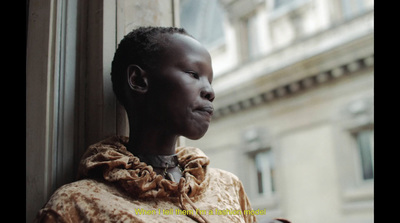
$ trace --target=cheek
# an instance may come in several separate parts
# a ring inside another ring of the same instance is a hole
[[[188,84],[190,85],[184,85],[178,86],[174,89],[171,89],[170,93],[168,97],[169,105],[170,106],[174,109],[182,111],[181,115],[185,114],[190,115],[191,112],[195,107],[196,102],[200,99],[200,92],[197,91],[197,86]]]
[[[208,129],[208,123],[204,123],[204,120],[201,119],[193,112],[201,98],[198,83],[196,80],[187,75],[179,76],[179,79],[176,75],[171,80],[165,81],[157,86],[157,89],[153,89],[154,97],[150,100],[159,105],[156,118],[159,122],[165,123],[171,132],[184,136],[191,139],[197,139],[202,137]]]
[[[195,112],[191,112],[185,117],[188,117],[182,127],[183,127],[184,131],[181,132],[181,136],[182,135],[192,140],[196,140],[199,139],[204,136],[208,129],[210,122],[210,120],[209,120],[203,116],[198,114]]]

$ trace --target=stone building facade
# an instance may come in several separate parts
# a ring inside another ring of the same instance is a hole
[[[374,209],[374,162],[374,110],[374,4],[372,0],[222,0],[203,3],[181,0],[181,25],[206,45],[213,59],[214,77],[213,85],[216,95],[213,121],[206,135],[199,141],[184,140],[186,144],[199,147],[210,157],[212,166],[233,172],[241,179],[255,209],[266,209],[267,215],[285,217],[297,223],[373,223]],[[223,32],[215,31],[218,27],[222,27]],[[263,216],[258,216],[261,223]]]

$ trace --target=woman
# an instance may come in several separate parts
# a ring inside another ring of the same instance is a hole
[[[213,112],[212,103],[215,97],[212,87],[213,73],[210,55],[204,47],[183,29],[168,27],[139,27],[124,37],[115,53],[111,71],[114,93],[127,112],[130,130],[129,137],[114,136],[89,147],[81,160],[78,174],[80,180],[63,186],[56,191],[44,208],[40,211],[36,220],[40,222],[194,222],[256,222],[256,215],[249,214],[252,209],[241,182],[235,175],[225,171],[208,167],[209,159],[201,150],[191,147],[175,148],[178,137],[183,136],[193,140],[200,139],[207,131]]]

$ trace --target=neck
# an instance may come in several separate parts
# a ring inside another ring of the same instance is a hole
[[[171,155],[175,154],[176,143],[179,136],[174,134],[170,134],[164,129],[149,124],[143,125],[134,125],[129,125],[134,127],[130,129],[129,140],[127,149],[134,155],[144,154],[149,155]]]

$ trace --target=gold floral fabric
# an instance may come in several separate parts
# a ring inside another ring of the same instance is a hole
[[[39,212],[35,222],[185,222],[256,222],[256,215],[249,214],[252,209],[241,182],[235,175],[219,169],[209,168],[209,159],[201,150],[191,147],[181,147],[176,149],[180,166],[183,167],[183,176],[179,182],[172,182],[155,173],[152,167],[143,162],[125,148],[129,138],[116,136],[102,141],[89,147],[81,160],[78,173],[80,180],[60,187],[52,196],[46,205]]]

